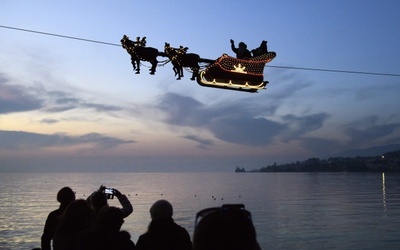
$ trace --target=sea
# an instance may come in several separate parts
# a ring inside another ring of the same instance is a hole
[[[63,186],[69,186],[75,191],[77,199],[85,199],[102,185],[117,189],[128,196],[134,208],[133,213],[125,219],[122,229],[130,233],[134,242],[145,232],[150,221],[149,209],[154,202],[160,199],[166,199],[173,205],[175,222],[186,228],[190,235],[193,235],[196,212],[204,208],[220,206],[224,204],[244,204],[246,209],[251,212],[253,222],[257,232],[257,237],[262,249],[400,249],[400,175],[392,173],[250,173],[0,173],[0,249],[30,249],[40,246],[40,239],[47,215],[59,206],[55,196]],[[109,205],[121,207],[117,199],[111,199]]]

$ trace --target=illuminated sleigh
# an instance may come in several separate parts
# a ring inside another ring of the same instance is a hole
[[[199,72],[197,79],[198,84],[205,87],[221,88],[249,92],[256,92],[260,89],[264,89],[268,82],[269,81],[264,81],[263,73],[265,64],[273,60],[276,56],[276,52],[268,52],[266,53],[248,60],[238,59],[224,54],[211,64],[205,69]]]

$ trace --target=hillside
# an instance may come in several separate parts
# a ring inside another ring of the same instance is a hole
[[[311,158],[304,161],[298,161],[294,163],[278,164],[274,163],[273,165],[265,166],[258,170],[254,170],[251,172],[400,172],[400,150],[398,150],[374,156],[340,157],[331,157],[327,159]]]

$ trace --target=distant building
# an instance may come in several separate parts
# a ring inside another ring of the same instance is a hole
[[[246,172],[244,168],[236,167],[235,172]]]

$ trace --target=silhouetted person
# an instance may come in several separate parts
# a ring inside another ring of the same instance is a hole
[[[205,209],[199,212],[196,217],[196,224],[193,239],[193,250],[259,250],[261,249],[256,239],[256,232],[251,219],[251,213],[244,209],[244,205],[224,205],[221,207]]]
[[[92,229],[86,231],[81,234],[78,240],[78,244],[79,250],[136,250],[135,244],[131,241],[131,237],[129,233],[125,231],[120,231],[121,227],[124,222],[122,213],[119,208],[106,206],[102,208],[97,217],[94,225]]]
[[[43,232],[41,239],[41,246],[42,250],[50,250],[51,248],[51,242],[53,238],[56,229],[57,223],[57,218],[64,212],[66,208],[70,203],[71,202],[75,200],[75,194],[71,188],[69,187],[62,187],[64,188],[60,189],[57,195],[57,201],[60,202],[60,207],[49,214],[46,220]]]
[[[267,42],[268,41],[263,40],[258,48],[254,49],[251,51],[253,55],[253,57],[254,57],[264,54],[268,53]]]
[[[137,249],[142,250],[192,250],[192,244],[190,238],[190,236],[186,230],[186,229],[178,225],[174,222],[172,218],[173,212],[173,207],[168,201],[164,200],[159,200],[154,203],[150,209],[150,212],[152,220],[148,227],[148,231],[144,234],[140,236],[137,242]]]
[[[84,231],[89,229],[92,221],[93,211],[85,200],[81,199],[74,201],[70,203],[64,212],[59,218],[59,221],[55,233],[53,242],[54,250],[74,250],[78,249],[78,236]]]
[[[98,214],[103,207],[108,206],[107,196],[108,195],[103,192],[106,188],[105,186],[101,186],[98,191],[94,192],[93,194],[89,196],[87,200],[91,206],[94,210],[95,216]],[[125,218],[130,215],[133,211],[133,209],[132,205],[126,195],[122,194],[121,192],[116,189],[113,189],[113,195],[118,198],[119,201],[122,207],[123,208],[120,208],[124,219]]]
[[[249,60],[247,59],[251,58],[251,54],[249,50],[248,51],[247,46],[244,42],[240,42],[238,48],[236,48],[234,44],[234,40],[231,39],[230,41],[231,45],[231,48],[234,53],[236,53],[236,57],[239,59]]]

